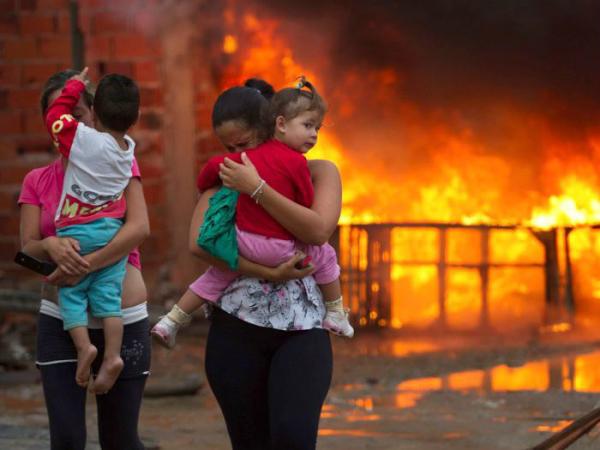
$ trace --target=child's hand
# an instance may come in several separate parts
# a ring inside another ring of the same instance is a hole
[[[88,74],[88,67],[85,67],[80,73],[71,77],[70,80],[76,80],[80,81],[86,85],[86,87],[89,83]]]
[[[245,152],[241,153],[242,164],[237,163],[227,158],[226,157],[219,167],[219,175],[224,186],[238,191],[242,193],[251,194],[257,187],[260,183],[261,179],[255,167],[247,156]]]

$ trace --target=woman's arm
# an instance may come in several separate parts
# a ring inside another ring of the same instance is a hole
[[[130,181],[125,191],[125,195],[127,206],[124,224],[112,240],[104,247],[96,251],[82,257],[89,265],[89,272],[94,271],[102,268],[114,263],[120,259],[126,256],[144,240],[149,234],[150,230],[146,204],[141,181],[134,177]],[[48,282],[61,285],[62,284],[72,285],[78,283],[78,278],[65,276],[70,274],[63,272],[60,268],[47,278]]]
[[[296,203],[282,195],[266,184],[259,200],[262,207],[280,224],[302,242],[315,245],[321,245],[327,242],[335,230],[341,211],[341,179],[338,169],[332,162],[324,160],[312,160],[308,162],[314,188],[314,202],[310,209]],[[224,185],[231,188],[247,194],[252,193],[260,183],[260,177],[248,157],[243,152],[242,157],[243,164],[239,164],[226,158],[221,167],[220,175]]]
[[[61,238],[53,236],[42,238],[40,231],[40,222],[41,210],[38,205],[28,204],[22,204],[20,208],[20,234],[21,248],[23,252],[31,256],[44,260],[51,259],[58,265],[58,270],[65,274],[75,276],[79,276],[88,272],[90,264],[79,254],[80,248],[77,240],[70,238]]]
[[[300,253],[289,260],[274,268],[255,263],[241,256],[238,259],[238,271],[242,274],[247,276],[270,280],[276,282],[286,281],[291,279],[302,278],[311,274],[314,269],[311,265],[302,269],[298,269],[294,266],[306,256]],[[200,228],[203,222],[205,212],[208,207],[208,201],[217,190],[216,188],[205,191],[201,194],[194,210],[190,225],[189,236],[189,248],[192,253],[197,256],[205,262],[222,270],[229,270],[229,266],[222,260],[213,256],[205,251],[197,245],[197,239]]]

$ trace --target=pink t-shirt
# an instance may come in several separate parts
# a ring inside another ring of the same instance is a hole
[[[56,211],[61,197],[65,172],[62,162],[62,158],[58,158],[56,161],[46,166],[38,168],[32,170],[25,176],[18,201],[18,205],[25,204],[29,204],[39,206],[41,210],[40,223],[40,230],[42,238],[56,235],[55,220]],[[135,267],[141,270],[141,263],[139,251],[136,247],[129,255],[128,262]],[[132,176],[141,179],[140,171],[135,158],[132,167]]]

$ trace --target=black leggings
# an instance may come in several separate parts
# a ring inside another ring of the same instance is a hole
[[[328,333],[321,329],[301,331],[283,331],[251,325],[215,308],[207,342],[205,362],[207,378],[223,412],[231,442],[234,450],[302,450],[315,449],[321,408],[330,385],[332,372],[332,352]]]
[[[62,321],[40,313],[38,324],[37,358],[39,365],[48,415],[52,450],[83,450],[86,446],[86,422],[85,417],[86,389],[79,387],[75,382],[76,362],[59,362],[76,358],[72,342],[68,333],[62,329]],[[148,336],[149,323],[147,318],[138,322],[124,326],[123,344],[121,353],[125,366],[118,380],[107,394],[96,396],[100,445],[103,450],[140,450],[145,449],[138,436],[138,422],[141,403],[150,361],[150,342]],[[99,353],[94,365],[96,371],[101,361],[104,347],[102,330],[90,330],[90,340],[98,347]]]

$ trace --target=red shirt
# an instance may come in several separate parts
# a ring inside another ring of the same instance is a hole
[[[312,182],[306,159],[303,154],[276,140],[270,140],[255,148],[245,152],[256,168],[259,174],[271,188],[288,198],[306,207],[310,207],[313,203],[314,193]],[[247,194],[240,193],[236,210],[236,224],[241,230],[279,239],[294,240],[294,236],[286,230]],[[199,190],[203,191],[220,184],[219,171],[219,165],[226,157],[241,164],[241,153],[232,153],[211,158],[199,174],[197,184]]]

